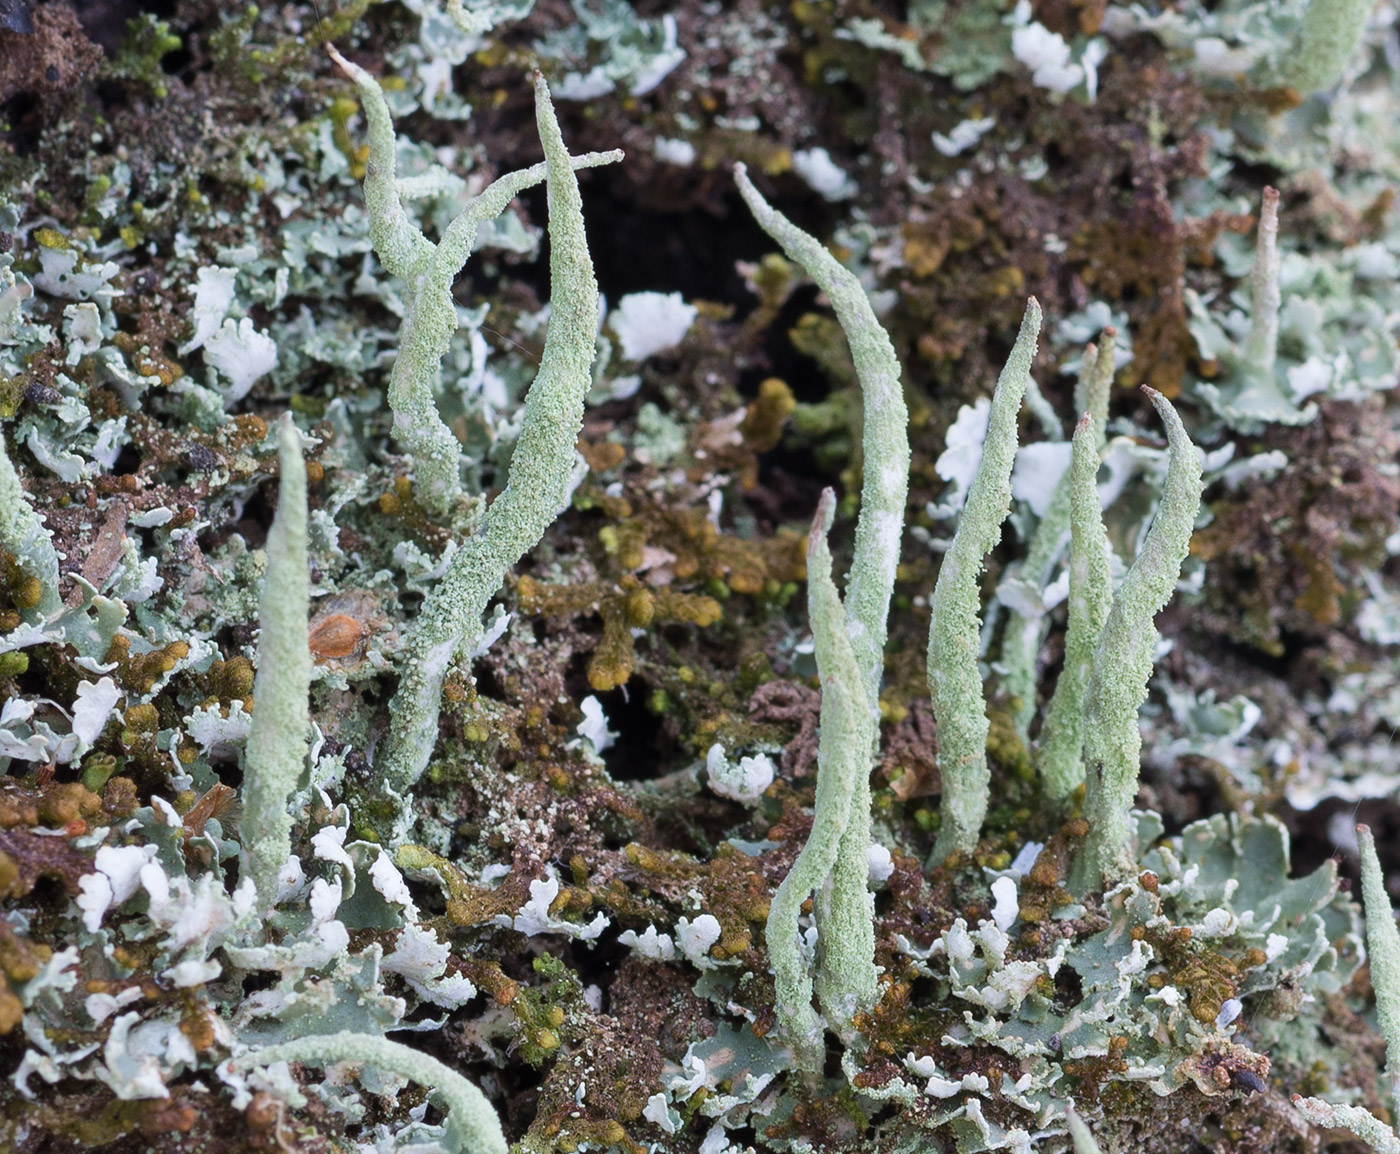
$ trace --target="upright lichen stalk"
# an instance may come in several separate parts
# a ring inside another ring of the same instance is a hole
[[[1074,868],[1073,883],[1081,893],[1122,879],[1133,871],[1131,812],[1137,788],[1142,744],[1137,715],[1146,696],[1156,643],[1155,616],[1169,601],[1188,550],[1201,495],[1201,461],[1173,407],[1162,395],[1143,386],[1167,429],[1169,458],[1163,496],[1147,538],[1116,593],[1104,625],[1085,692],[1084,747],[1087,774],[1085,812],[1091,828]]]
[[[581,198],[573,167],[585,165],[568,155],[544,78],[537,73],[535,83],[537,126],[545,150],[549,197],[551,313],[542,360],[526,402],[521,431],[510,465],[507,487],[490,506],[481,528],[457,550],[443,579],[429,592],[410,640],[398,690],[391,704],[391,728],[380,764],[386,784],[400,792],[412,786],[423,773],[437,739],[441,689],[453,660],[468,655],[482,634],[482,615],[509,567],[538,542],[567,501],[583,413],[583,398],[590,385],[598,311],[598,292],[585,235]],[[531,169],[492,185],[515,192],[533,182]],[[620,158],[620,152],[593,158],[592,164]]]
[[[735,165],[735,178],[741,193],[759,225],[783,247],[785,253],[804,268],[829,299],[848,341],[861,389],[863,471],[860,515],[844,600],[852,647],[857,655],[869,707],[877,710],[882,677],[888,613],[900,553],[909,475],[908,411],[903,396],[900,365],[888,336],[876,317],[859,280],[816,240],[767,204],[747,177],[744,165]]]
[[[1019,735],[1026,742],[1037,705],[1038,657],[1049,625],[1049,614],[1043,610],[1031,613],[1011,609],[1004,631],[1001,652],[1001,689],[1017,701],[1014,718]],[[1037,525],[1024,561],[1013,570],[1016,576],[1031,584],[1037,597],[1043,594],[1070,536],[1070,477],[1068,473],[1059,482],[1043,517]],[[1102,445],[1114,367],[1115,330],[1110,326],[1103,331],[1101,348],[1090,343],[1084,353],[1075,394],[1075,412],[1093,416],[1099,449]]]
[[[1101,516],[1096,479],[1100,456],[1098,426],[1089,412],[1085,412],[1074,433],[1069,483],[1071,543],[1067,626],[1064,663],[1045,717],[1034,756],[1048,796],[1061,801],[1083,782],[1084,697],[1112,599],[1109,541]]]
[[[305,767],[310,727],[309,700],[312,666],[308,637],[309,599],[307,480],[300,435],[287,414],[277,426],[280,477],[278,507],[266,544],[267,566],[259,603],[259,638],[253,714],[246,750],[243,789],[244,812],[241,824],[241,871],[253,879],[261,908],[269,908],[276,899],[279,874],[291,852],[291,816],[287,805]]]
[[[1276,364],[1281,298],[1280,271],[1280,255],[1277,242],[1279,223],[1279,192],[1267,186],[1263,193],[1252,279],[1251,323],[1245,349],[1245,358],[1251,369],[1262,377],[1271,379]]]
[[[836,505],[833,492],[825,490],[811,529],[808,551],[808,607],[821,686],[821,732],[814,820],[807,841],[773,897],[765,934],[775,975],[775,1002],[780,1021],[794,1046],[800,1067],[813,1072],[821,1069],[823,1025],[812,1007],[813,982],[801,952],[799,922],[800,909],[809,896],[837,886],[834,874],[861,797],[858,782],[869,777],[870,749],[877,732],[875,717],[866,706],[859,665],[845,626],[845,611],[832,578],[832,561],[826,540]],[[864,901],[831,904],[818,911],[818,995],[824,1012],[838,1030],[849,1025],[856,1004],[870,1005],[875,991],[872,911]],[[859,893],[863,899],[868,882],[861,872]],[[860,868],[867,869],[864,849]],[[866,801],[865,828],[870,820]]]
[[[364,187],[372,242],[383,266],[405,283],[405,311],[388,392],[396,436],[411,454],[414,463],[415,497],[434,516],[446,517],[460,492],[459,444],[438,413],[435,390],[442,359],[459,324],[451,286],[471,252],[480,226],[499,215],[519,192],[544,180],[549,162],[502,176],[472,200],[449,225],[436,245],[416,227],[404,209],[402,187],[396,176],[395,137],[387,103],[377,82],[362,69],[346,60],[333,46],[326,50],[360,90],[369,130],[369,152]],[[555,158],[555,165],[568,170],[615,162],[622,154],[614,152],[569,158],[565,152]]]
[[[1400,1107],[1400,938],[1371,829],[1365,825],[1356,826],[1358,840],[1371,985],[1374,989],[1381,1032],[1386,1044],[1386,1076],[1391,1088],[1392,1108]],[[1291,1100],[1305,1118],[1324,1128],[1348,1128],[1379,1154],[1400,1154],[1400,1135],[1361,1105],[1331,1103],[1323,1099],[1294,1094]]]
[[[862,391],[863,479],[854,550],[843,603],[834,586],[826,537],[834,507],[830,492],[824,496],[809,546],[809,607],[822,681],[822,724],[816,821],[797,868],[784,882],[770,914],[767,937],[780,989],[780,1013],[806,1067],[820,1066],[820,1025],[811,1010],[812,985],[800,956],[796,913],[808,894],[815,893],[815,918],[819,935],[815,985],[818,1002],[834,1029],[848,1037],[855,1014],[873,1004],[875,996],[873,905],[867,888],[871,806],[869,772],[876,745],[888,612],[900,551],[909,473],[908,419],[897,356],[858,279],[818,242],[769,205],[748,178],[743,165],[735,165],[735,182],[758,223],[827,295],[847,338]]]
[[[1030,299],[1016,342],[996,385],[980,464],[962,511],[955,536],[942,561],[930,604],[931,620],[927,662],[927,679],[937,726],[942,783],[941,824],[932,857],[937,862],[956,852],[970,852],[975,848],[987,810],[990,775],[986,754],[988,728],[978,656],[980,611],[980,574],[984,557],[997,545],[1011,502],[1010,478],[1017,445],[1017,417],[1033,362],[1041,320],[1039,303]]]
[[[1361,824],[1357,829],[1370,966],[1371,982],[1376,993],[1378,1017],[1387,1048],[1386,1076],[1390,1083],[1393,1104],[1400,1107],[1400,937],[1370,828]]]

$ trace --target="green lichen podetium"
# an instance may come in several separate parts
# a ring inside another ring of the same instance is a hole
[[[1386,1075],[1390,1083],[1393,1103],[1400,1106],[1400,935],[1386,888],[1372,832],[1366,825],[1359,825],[1357,829],[1371,981],[1376,994],[1378,1018],[1387,1047]]]
[[[889,605],[898,565],[907,496],[910,452],[899,361],[858,279],[816,240],[766,203],[740,164],[734,170],[737,185],[756,222],[807,272],[827,296],[845,333],[861,389],[863,472],[860,512],[843,604],[831,582],[825,534],[831,510],[820,511],[809,551],[809,607],[823,681],[821,742],[816,822],[802,856],[813,855],[798,879],[785,879],[783,900],[774,904],[778,922],[770,914],[768,939],[776,971],[783,966],[778,1002],[805,1065],[820,1066],[820,1027],[812,1041],[811,988],[801,964],[796,928],[797,907],[813,890],[819,936],[816,990],[819,1004],[838,1033],[847,1037],[854,1014],[875,1002],[873,907],[868,891],[868,857],[870,842],[870,760],[876,746]],[[814,566],[825,574],[825,586],[812,586]],[[835,804],[844,807],[845,818],[824,813]],[[840,794],[832,792],[829,777],[841,780]],[[828,699],[832,699],[833,721],[827,722]],[[820,654],[825,643],[826,668]]]
[[[392,724],[379,767],[386,786],[401,793],[411,787],[424,772],[437,739],[442,684],[453,660],[469,653],[482,634],[482,612],[503,581],[505,571],[538,542],[567,500],[594,355],[599,295],[585,236],[581,198],[574,169],[621,159],[620,151],[571,159],[565,147],[546,83],[538,73],[535,80],[537,125],[546,156],[545,164],[495,182],[503,199],[534,182],[539,169],[548,179],[551,291],[551,315],[540,367],[529,392],[505,490],[491,504],[481,528],[458,549],[441,581],[429,592],[410,640],[399,687],[391,704]],[[460,243],[459,217],[448,230],[438,250]],[[408,235],[392,218],[378,227]],[[383,205],[371,205],[373,216],[387,211]]]
[[[854,553],[845,595],[845,610],[870,709],[878,709],[889,604],[898,563],[907,495],[910,453],[907,430],[908,414],[901,387],[901,368],[886,331],[880,324],[858,279],[817,241],[769,206],[749,180],[741,163],[734,170],[738,188],[759,225],[780,244],[787,256],[801,265],[829,298],[847,339],[861,388],[863,432],[863,479]]]
[[[1088,1126],[1072,1107],[1066,1110],[1066,1120],[1073,1146],[1074,1154],[1102,1154],[1101,1149],[1092,1134]]]
[[[1013,719],[1023,742],[1029,742],[1029,728],[1037,710],[1037,659],[1048,628],[1048,615],[1043,612],[1031,615],[1013,611],[1008,616],[1001,648],[1001,689],[1019,702]],[[1059,481],[1045,514],[1036,527],[1024,562],[1015,568],[1015,574],[1034,584],[1036,595],[1042,594],[1070,534],[1070,474]],[[1097,436],[1097,450],[1102,451],[1114,365],[1115,330],[1111,327],[1104,329],[1101,348],[1091,344],[1085,349],[1075,393],[1075,413],[1092,415]]]
[[[1067,626],[1064,663],[1045,717],[1035,755],[1036,767],[1049,797],[1064,800],[1084,780],[1083,752],[1085,694],[1112,599],[1109,543],[1101,515],[1097,482],[1102,426],[1086,411],[1074,432],[1071,467],[1068,475],[1071,537]]]
[[[855,1011],[873,1005],[875,993],[873,907],[868,896],[867,850],[861,849],[859,871],[836,873],[850,827],[862,825],[858,806],[864,805],[863,824],[868,845],[869,816],[868,785],[871,749],[878,733],[877,715],[867,707],[859,664],[846,628],[846,611],[832,579],[832,560],[826,540],[836,504],[832,490],[823,493],[811,530],[808,551],[808,606],[821,685],[820,737],[814,821],[806,843],[773,897],[766,927],[766,938],[775,977],[775,1003],[779,1020],[793,1045],[799,1067],[812,1074],[820,1072],[825,1052],[822,1022],[812,1008],[813,983],[801,953],[799,922],[800,907],[811,893],[819,895],[815,921],[818,929],[817,994],[824,1013],[838,1033],[847,1033]],[[842,900],[821,900],[823,893],[854,882],[860,887]]]
[[[30,504],[8,454],[3,436],[0,432],[0,547],[13,556],[16,565],[29,580],[38,584],[37,596],[20,598],[31,603],[22,607],[25,617],[32,622],[59,610],[59,561],[48,532],[44,528],[43,521]]]
[[[387,396],[394,415],[394,432],[414,459],[414,497],[433,515],[446,518],[461,490],[458,441],[438,414],[434,386],[459,321],[451,292],[452,284],[471,253],[480,226],[498,216],[518,193],[546,179],[547,163],[507,174],[491,184],[462,210],[434,245],[413,223],[403,207],[403,189],[396,177],[396,141],[388,107],[379,84],[367,72],[346,60],[333,46],[326,46],[331,57],[359,88],[368,126],[369,152],[364,186],[371,238],[382,265],[405,283],[405,311]],[[564,167],[592,167],[621,159],[619,151],[557,160]]]
[[[1147,538],[1114,597],[1097,648],[1085,693],[1084,750],[1087,771],[1085,813],[1091,827],[1072,873],[1072,886],[1081,893],[1120,881],[1134,871],[1131,807],[1137,791],[1141,749],[1138,712],[1146,696],[1157,637],[1153,619],[1171,597],[1188,549],[1202,490],[1200,457],[1173,407],[1160,393],[1143,386],[1167,429],[1169,460],[1163,495]]]
[[[253,879],[261,908],[268,909],[277,898],[278,876],[291,853],[291,819],[287,801],[298,785],[307,757],[310,726],[309,701],[312,667],[308,636],[309,594],[307,481],[300,434],[287,414],[277,427],[280,475],[278,507],[266,544],[267,566],[259,602],[258,666],[254,684],[254,706],[244,762],[241,875]]]
[[[1252,430],[1267,422],[1299,426],[1312,420],[1318,410],[1313,402],[1300,407],[1284,393],[1277,371],[1281,300],[1281,256],[1278,245],[1280,193],[1267,186],[1263,191],[1257,233],[1255,259],[1251,277],[1250,328],[1242,346],[1231,350],[1223,356],[1229,385],[1221,386],[1199,381],[1197,391],[1215,411],[1235,427]]]
[[[942,561],[930,604],[931,622],[926,673],[939,737],[938,763],[942,777],[941,824],[931,860],[936,863],[957,852],[969,853],[975,848],[987,810],[990,773],[985,750],[989,726],[978,664],[980,605],[980,573],[984,557],[997,545],[1011,502],[1010,478],[1017,447],[1017,417],[1033,361],[1042,318],[1037,300],[1029,300],[1016,342],[996,385],[981,461],[960,515],[956,533]]]
[[[496,1113],[481,1091],[463,1076],[435,1058],[397,1042],[373,1035],[344,1032],[304,1037],[257,1050],[243,1059],[243,1065],[254,1062],[263,1067],[279,1061],[324,1067],[343,1062],[363,1066],[372,1066],[426,1086],[446,1112],[442,1145],[448,1154],[506,1154],[508,1146]]]
[[[1290,50],[1286,54],[1280,70],[1282,81],[1305,96],[1330,88],[1340,79],[1360,43],[1370,13],[1376,6],[1375,0],[1311,0],[1304,14],[1301,25]]]

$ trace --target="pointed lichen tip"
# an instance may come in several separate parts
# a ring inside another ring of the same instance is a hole
[[[823,489],[813,519],[809,535],[808,553],[809,557],[826,543],[826,538],[834,521],[835,503],[834,491],[829,487]]]
[[[1094,424],[1093,415],[1088,412],[1084,412],[1080,417],[1076,425],[1075,436],[1092,432]]]
[[[331,43],[327,42],[324,47],[332,60],[346,77],[358,84],[365,83],[371,79],[366,71],[350,61]]]

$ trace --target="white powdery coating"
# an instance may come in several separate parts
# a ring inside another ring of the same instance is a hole
[[[348,870],[353,870],[353,863],[344,848],[344,844],[348,831],[348,827],[326,826],[313,835],[311,842],[315,858],[344,866]]]
[[[637,362],[674,347],[683,339],[698,313],[696,306],[686,303],[680,293],[641,292],[624,295],[612,313],[609,322],[620,343],[623,358]]]
[[[652,1122],[669,1134],[674,1134],[677,1126],[671,1117],[672,1113],[669,1109],[666,1095],[662,1092],[658,1092],[649,1098],[643,1112],[643,1117]]]
[[[944,507],[949,515],[960,510],[965,502],[967,491],[976,475],[981,458],[990,418],[991,403],[989,398],[981,397],[973,405],[962,405],[954,422],[947,433],[944,450],[935,463],[935,469],[941,479],[952,483],[952,490],[943,495]]]
[[[397,973],[423,981],[430,980],[443,974],[451,949],[438,939],[434,930],[409,923],[401,932],[393,951],[384,958],[382,965],[383,970]]]
[[[1084,69],[1070,62],[1070,48],[1062,36],[1036,22],[1014,29],[1012,36],[1013,56],[1032,70],[1034,85],[1056,92],[1067,92],[1084,80]]]
[[[1248,48],[1232,48],[1221,37],[1199,37],[1193,44],[1196,69],[1205,75],[1226,78],[1239,76],[1250,70],[1256,61],[1256,51]]]
[[[686,51],[678,46],[678,25],[674,15],[668,13],[661,17],[662,42],[660,50],[648,59],[645,64],[634,73],[629,90],[631,95],[640,96],[653,91],[686,57]]]
[[[612,91],[615,85],[602,65],[597,65],[587,73],[570,72],[553,88],[553,98],[557,101],[585,101],[595,99]]]
[[[213,266],[198,268],[192,313],[195,331],[189,341],[180,346],[179,353],[184,356],[203,346],[207,340],[217,332],[233,302],[236,270]]]
[[[691,962],[697,965],[708,959],[709,950],[719,940],[721,933],[721,925],[712,914],[701,914],[693,922],[683,917],[677,922],[676,935],[681,950]]]
[[[381,852],[369,870],[373,886],[388,902],[401,906],[413,917],[417,916],[416,906],[403,876],[390,859],[387,853]]]
[[[752,802],[762,796],[775,779],[775,768],[766,754],[743,757],[737,765],[729,761],[721,744],[715,743],[708,751],[706,765],[711,790],[721,796],[741,802]]]
[[[992,918],[998,929],[1006,931],[1013,925],[1019,916],[1018,891],[1015,881],[1007,877],[995,879],[991,886],[995,902],[992,912]]]
[[[650,960],[663,961],[673,961],[676,956],[675,945],[670,935],[659,933],[654,925],[650,925],[639,937],[634,930],[624,931],[619,937],[620,944],[630,947],[635,953]]]
[[[653,143],[653,151],[656,158],[662,162],[679,166],[690,166],[696,158],[696,150],[693,144],[683,139],[659,138]]]
[[[140,873],[143,867],[155,857],[155,846],[128,846],[120,847],[102,846],[96,852],[94,864],[98,872],[79,878],[80,893],[75,900],[83,915],[84,926],[90,933],[97,933],[107,909],[120,905],[133,895],[140,886]]]
[[[530,899],[513,919],[506,915],[497,916],[496,924],[506,925],[528,936],[550,933],[556,933],[586,941],[596,939],[610,923],[605,915],[599,912],[589,924],[583,926],[555,918],[548,910],[560,892],[559,878],[551,874],[548,878],[530,882]]]
[[[1234,932],[1238,927],[1238,919],[1226,909],[1216,908],[1207,912],[1200,926],[1194,930],[1198,935],[1209,938],[1214,938],[1226,936]]]
[[[318,924],[329,921],[335,915],[343,896],[342,882],[338,877],[333,883],[329,883],[323,878],[318,878],[312,883],[308,904],[313,923]]]
[[[858,190],[858,186],[831,158],[825,147],[796,151],[792,156],[793,169],[815,191],[829,201],[849,200]]]
[[[868,884],[878,886],[887,881],[893,872],[894,868],[890,851],[884,846],[878,843],[872,843],[867,849],[867,872]]]
[[[946,135],[935,131],[930,135],[934,146],[943,156],[951,158],[975,146],[980,140],[995,124],[995,118],[982,118],[980,119],[965,119],[958,124]]]
[[[1017,452],[1011,480],[1013,498],[1027,502],[1037,518],[1043,518],[1048,510],[1057,487],[1069,468],[1072,452],[1071,441],[1038,442],[1021,447]]]
[[[1027,842],[1016,855],[1009,868],[1013,872],[1022,876],[1028,874],[1033,867],[1041,851],[1044,847],[1044,843],[1036,842]]]
[[[167,980],[176,988],[191,988],[217,979],[222,971],[221,963],[213,960],[198,960],[192,959],[178,963],[163,972],[161,977]]]
[[[129,987],[114,995],[103,993],[89,995],[85,1000],[84,1005],[85,1010],[95,1023],[99,1025],[119,1009],[138,1000],[143,996],[140,987]]]
[[[595,696],[590,695],[579,704],[584,718],[576,728],[576,732],[593,746],[595,752],[600,753],[612,746],[618,734],[608,728],[607,719],[601,704]]]
[[[103,677],[95,684],[84,680],[79,683],[77,692],[78,696],[73,708],[72,732],[84,744],[90,746],[100,735],[113,709],[122,696],[114,681],[109,677]]]
[[[236,324],[231,320],[225,320],[219,330],[206,340],[204,346],[205,363],[220,373],[229,383],[222,393],[226,406],[235,404],[246,396],[258,379],[273,369],[277,363],[277,348],[275,342],[268,336],[255,330],[251,320],[245,317]]]

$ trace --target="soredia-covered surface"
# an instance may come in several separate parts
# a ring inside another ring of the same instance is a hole
[[[26,1154],[610,1152],[1287,1154],[1396,1148],[1397,945],[1391,929],[1400,826],[1400,208],[1400,16],[1394,3],[991,0],[473,0],[130,6],[11,0],[0,16],[0,1148]]]

